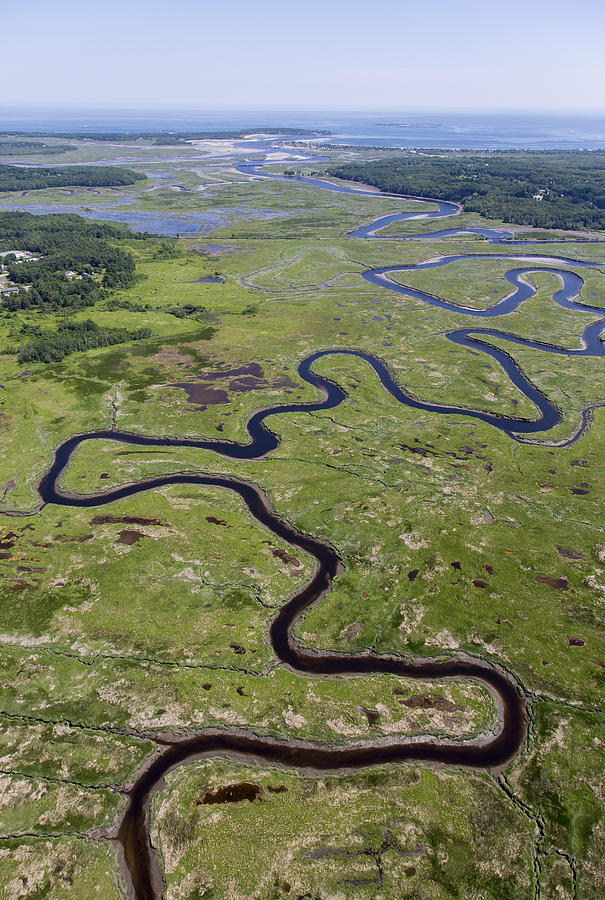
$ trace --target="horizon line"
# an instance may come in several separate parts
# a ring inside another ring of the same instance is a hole
[[[596,116],[605,116],[605,109],[584,108],[529,107],[437,107],[430,106],[401,108],[397,107],[371,107],[253,106],[237,106],[229,104],[214,106],[195,106],[184,103],[174,104],[167,106],[149,105],[133,101],[126,103],[105,101],[88,104],[39,104],[7,103],[0,105],[0,115],[6,112],[13,114],[17,112],[112,112],[133,113],[137,112],[160,113],[187,112],[201,114],[234,113],[273,113],[296,114],[300,113],[324,115],[335,114],[364,114],[368,115],[397,114],[421,114],[426,113],[455,115],[462,114],[495,115],[517,114],[538,115],[558,114],[578,117],[587,115]]]

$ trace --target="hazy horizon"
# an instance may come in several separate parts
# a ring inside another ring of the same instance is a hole
[[[369,6],[359,0],[334,0],[329,4],[309,0],[301,10],[268,0],[258,10],[239,0],[225,6],[177,0],[168,7],[153,0],[133,0],[125,6],[115,0],[99,5],[60,0],[50,4],[35,0],[11,10],[11,33],[3,43],[4,71],[20,73],[0,98],[0,106],[37,108],[242,109],[378,112],[421,111],[598,113],[604,109],[605,62],[601,46],[605,25],[605,7],[593,0],[571,8],[561,0],[510,0],[505,9],[474,0],[453,4],[443,0],[424,5],[388,0]]]
[[[0,131],[7,133],[59,134],[128,133],[233,133],[245,130],[250,133],[270,129],[300,129],[325,133],[314,138],[315,143],[396,148],[414,147],[496,149],[605,149],[605,114],[543,111],[534,113],[523,111],[383,110],[269,109],[228,107],[199,109],[175,106],[164,110],[151,107],[39,107],[0,108]]]
[[[105,102],[45,104],[0,103],[0,113],[20,111],[24,113],[38,112],[59,113],[63,112],[128,113],[142,112],[160,114],[176,112],[198,114],[245,113],[258,114],[267,113],[339,115],[379,115],[383,114],[412,115],[426,114],[484,116],[492,115],[541,116],[563,115],[572,118],[605,118],[605,108],[583,109],[560,107],[545,107],[533,109],[518,107],[444,107],[434,106],[382,107],[378,106],[358,107],[306,106],[254,105],[244,106],[236,104],[227,104],[195,106],[185,103],[174,102],[169,105],[159,106],[142,102],[121,104],[117,101],[112,103]]]

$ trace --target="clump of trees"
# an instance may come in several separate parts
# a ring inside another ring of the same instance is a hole
[[[48,188],[82,186],[101,187],[110,187],[131,185],[138,181],[147,178],[144,174],[132,171],[125,168],[110,165],[104,166],[63,166],[59,168],[39,167],[27,167],[0,165],[0,192],[44,189]]]
[[[20,156],[27,155],[51,155],[60,154],[75,149],[73,145],[65,144],[58,144],[50,145],[37,141],[16,141],[0,140],[0,156],[7,156],[16,155]]]
[[[62,309],[78,309],[91,306],[107,296],[108,289],[132,287],[136,280],[135,262],[131,252],[118,245],[128,240],[145,240],[149,235],[131,233],[121,228],[103,223],[88,222],[75,215],[63,214],[36,216],[31,213],[0,213],[0,250],[28,250],[41,256],[36,260],[16,261],[9,256],[5,258],[9,278],[14,284],[31,286],[4,299],[1,308],[10,311],[32,309],[51,311]],[[72,272],[83,277],[67,276],[65,272]]]
[[[432,197],[461,203],[465,211],[478,213],[486,217],[544,228],[605,230],[605,151],[576,151],[497,153],[480,154],[427,151],[421,155],[412,153],[359,164],[349,163],[331,167],[327,174],[340,178],[372,185],[390,193]]]
[[[171,315],[177,318],[193,318],[203,320],[205,319],[206,310],[204,306],[189,304],[185,304],[181,306],[162,309],[161,311]]]
[[[193,318],[202,321],[206,321],[206,309],[203,305],[187,304],[180,306],[164,308],[165,307],[155,307],[149,304],[144,304],[119,298],[111,298],[105,303],[103,308],[108,311],[123,310],[139,313],[153,312],[169,314],[177,318]]]
[[[15,312],[20,310],[55,311],[62,309],[76,310],[92,306],[106,295],[102,286],[91,279],[84,279],[71,281],[65,276],[58,274],[50,274],[46,276],[40,274],[31,279],[32,283],[28,290],[22,290],[17,293],[11,294],[2,300],[2,310],[9,312]],[[9,266],[9,274],[14,267]]]
[[[132,330],[121,328],[111,328],[99,326],[91,320],[77,322],[69,321],[61,324],[57,329],[47,330],[32,328],[28,329],[34,336],[32,340],[18,349],[18,363],[42,362],[47,363],[60,361],[70,354],[75,352],[99,348],[126,342],[147,339],[152,335],[149,327]]]

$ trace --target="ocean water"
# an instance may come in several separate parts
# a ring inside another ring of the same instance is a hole
[[[235,130],[259,127],[284,127],[322,129],[332,132],[331,136],[312,140],[338,144],[353,144],[362,146],[491,149],[605,149],[605,113],[590,115],[558,114],[433,112],[370,113],[257,110],[214,112],[187,110],[84,110],[0,109],[0,130],[84,132],[89,131],[167,131],[194,130]]]

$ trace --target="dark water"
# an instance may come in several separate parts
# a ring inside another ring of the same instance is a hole
[[[329,409],[346,400],[344,389],[311,371],[313,362],[331,351],[322,351],[309,357],[298,367],[302,379],[320,388],[325,398],[320,402],[275,407],[253,415],[247,426],[251,440],[247,446],[223,442],[145,437],[115,431],[97,432],[68,439],[56,451],[51,469],[38,486],[43,502],[85,509],[105,505],[129,496],[176,484],[221,487],[239,495],[255,520],[288,543],[311,555],[317,563],[313,577],[280,608],[270,624],[270,641],[277,658],[298,673],[310,676],[366,675],[383,672],[415,678],[472,678],[483,682],[499,700],[500,726],[496,734],[485,741],[466,742],[425,740],[411,741],[397,736],[384,743],[334,747],[271,739],[238,730],[206,731],[188,740],[166,742],[163,751],[147,765],[129,792],[129,802],[118,833],[131,879],[132,891],[137,900],[154,900],[161,895],[161,874],[149,841],[148,820],[149,794],[168,770],[201,754],[237,753],[292,767],[327,770],[417,760],[483,768],[501,767],[517,752],[525,733],[524,704],[517,686],[509,676],[490,664],[467,658],[411,660],[368,653],[352,655],[301,650],[293,636],[294,626],[306,609],[325,598],[342,563],[332,547],[295,529],[274,512],[265,494],[258,487],[238,479],[221,476],[185,474],[163,476],[116,488],[97,495],[76,496],[62,492],[57,483],[78,445],[89,440],[113,440],[128,444],[187,446],[211,449],[229,458],[257,458],[278,446],[278,438],[264,426],[266,416],[289,411]],[[356,354],[370,363],[391,394],[396,387],[385,365],[378,360],[358,351],[339,351]]]
[[[504,353],[469,336],[465,330],[446,335],[457,343],[492,354],[516,385],[538,408],[540,416],[534,420],[504,418],[471,409],[425,403],[414,398],[396,383],[383,361],[359,350],[322,350],[308,356],[298,367],[300,377],[323,393],[321,401],[273,406],[255,413],[247,422],[248,444],[238,444],[226,441],[149,437],[110,430],[74,436],[56,449],[51,468],[38,487],[43,502],[83,508],[106,505],[126,497],[175,484],[221,487],[239,495],[255,520],[291,545],[313,556],[317,564],[312,578],[279,609],[270,625],[270,641],[277,658],[297,672],[309,676],[351,676],[384,672],[415,678],[467,677],[482,681],[499,700],[502,724],[497,734],[485,742],[411,741],[396,737],[387,743],[332,747],[260,737],[250,732],[208,730],[190,739],[165,743],[164,749],[146,767],[129,792],[129,802],[118,833],[136,900],[154,900],[161,895],[162,876],[149,839],[148,812],[149,794],[169,770],[199,755],[235,753],[292,767],[325,770],[419,760],[490,769],[505,764],[521,746],[525,732],[524,704],[516,685],[509,676],[493,666],[468,658],[409,660],[368,653],[354,655],[304,651],[295,642],[292,629],[306,609],[325,598],[341,565],[335,549],[301,532],[275,514],[265,494],[257,486],[226,476],[183,474],[162,476],[111,489],[101,494],[83,496],[66,494],[57,485],[77,447],[88,440],[112,440],[134,445],[187,446],[208,449],[233,459],[260,458],[278,447],[279,439],[264,423],[269,416],[295,412],[310,412],[337,407],[348,397],[342,387],[313,371],[314,362],[331,354],[357,355],[372,367],[385,389],[404,405],[445,415],[467,415],[510,433],[545,431],[562,421],[558,410],[523,374],[514,361]],[[581,306],[575,299],[583,281],[578,275],[552,268],[562,279],[562,288],[554,297],[564,308],[602,313],[600,309]],[[510,313],[534,292],[519,279],[525,269],[516,269],[506,274],[516,291],[493,307]],[[380,281],[381,286],[404,293],[411,290]],[[444,301],[438,301],[448,309],[477,314]],[[444,265],[465,257],[456,256],[427,265]],[[592,327],[599,326],[592,339],[596,343],[604,322],[602,318]],[[365,273],[383,278],[392,268]],[[499,332],[482,329],[481,335],[506,336]],[[421,298],[433,303],[437,299],[424,294]],[[490,309],[478,314],[490,315]]]
[[[535,289],[523,280],[524,275],[533,271],[544,271],[561,277],[562,289],[554,294],[553,299],[559,306],[572,311],[593,313],[604,317],[605,311],[602,307],[583,304],[576,301],[584,282],[580,276],[572,272],[537,263],[520,268],[511,269],[505,275],[505,279],[516,289],[505,298],[486,309],[474,309],[444,300],[428,293],[394,282],[388,277],[391,273],[425,270],[444,267],[457,261],[477,259],[505,259],[523,260],[524,256],[504,257],[499,254],[456,254],[435,260],[411,265],[386,266],[366,271],[361,276],[374,284],[424,301],[441,308],[473,317],[483,317],[487,318],[504,315],[514,311],[526,300],[535,295]],[[556,258],[558,262],[582,268],[601,268],[604,263],[573,260],[568,258]],[[544,264],[555,258],[542,257]],[[531,261],[539,257],[529,257]]]
[[[435,209],[415,212],[394,213],[379,217],[349,232],[347,236],[359,239],[389,241],[416,241],[468,234],[482,236],[491,243],[509,246],[534,246],[553,242],[549,240],[516,240],[513,228],[476,226],[463,226],[416,234],[390,235],[381,235],[381,230],[394,223],[415,220],[450,218],[459,215],[462,211],[460,204],[435,198],[396,194],[372,190],[359,186],[302,175],[283,175],[264,170],[262,161],[254,162],[248,160],[235,166],[238,171],[245,175],[298,183],[331,192],[378,199],[412,200],[420,202],[425,205],[429,203],[435,204]],[[582,243],[605,243],[605,238],[586,237]],[[568,240],[564,239],[564,243],[580,243],[577,239]]]
[[[424,403],[413,397],[397,384],[383,361],[359,350],[321,350],[306,357],[298,367],[299,377],[319,390],[323,398],[317,402],[277,405],[257,412],[247,421],[248,444],[238,444],[227,441],[148,437],[110,430],[74,436],[58,446],[50,470],[40,483],[39,491],[44,503],[87,508],[109,504],[126,497],[175,484],[220,487],[238,494],[255,520],[291,545],[313,556],[317,564],[311,580],[299,590],[276,613],[270,627],[270,641],[277,658],[298,673],[311,676],[351,676],[384,672],[416,678],[466,677],[482,681],[498,699],[501,715],[499,732],[485,742],[442,742],[394,737],[387,743],[334,747],[276,740],[237,730],[206,731],[188,740],[165,742],[164,748],[145,768],[129,792],[129,802],[118,833],[136,900],[154,900],[162,894],[162,876],[149,837],[149,794],[169,770],[199,755],[234,753],[287,766],[323,770],[419,760],[482,768],[501,767],[519,750],[525,734],[524,702],[513,679],[493,665],[467,658],[408,660],[369,653],[358,654],[312,653],[297,646],[292,629],[306,609],[325,598],[341,565],[335,549],[287,524],[273,510],[265,494],[256,486],[232,477],[186,474],[162,476],[111,489],[99,495],[66,495],[57,484],[77,448],[88,440],[112,440],[136,445],[197,447],[214,451],[231,459],[257,459],[277,448],[280,439],[264,424],[269,416],[295,412],[312,412],[336,407],[346,399],[346,392],[337,384],[313,371],[314,362],[331,354],[357,355],[372,367],[386,391],[406,406],[445,415],[465,415],[494,426],[510,435],[547,430],[562,421],[558,409],[528,380],[510,356],[461,330],[446,335],[456,343],[487,352],[500,363],[512,381],[538,408],[539,417],[533,420],[501,417],[472,409]],[[397,293],[411,293],[430,303],[471,315],[491,315],[491,310],[479,311],[466,309],[388,281],[386,274],[396,270],[445,265],[464,256],[458,256],[412,267],[389,267],[364,273],[372,282]],[[576,297],[582,285],[581,277],[561,269],[549,269],[562,278],[562,288],[553,298],[566,309],[598,312],[601,317],[602,310],[577,304]],[[506,274],[515,291],[492,307],[510,313],[534,292],[520,277],[529,270],[517,268]],[[586,349],[595,353],[604,321],[602,317],[583,333]],[[504,333],[483,329],[479,333],[522,341]],[[540,345],[541,349],[572,355],[574,351]]]
[[[605,148],[605,114],[531,113],[404,112],[351,112],[250,110],[217,112],[177,110],[81,110],[0,109],[0,130],[119,131],[235,130],[251,127],[285,127],[323,129],[335,132],[325,140],[331,143],[394,147],[522,149],[527,148],[590,149]]]
[[[463,415],[488,424],[511,436],[546,431],[562,421],[557,407],[529,381],[511,357],[475,336],[503,337],[515,343],[563,355],[604,355],[599,338],[604,322],[601,309],[580,304],[576,299],[583,282],[580,276],[559,268],[549,268],[563,283],[553,299],[567,310],[595,313],[600,318],[583,332],[583,350],[569,350],[529,341],[491,329],[453,331],[445,336],[456,343],[491,355],[499,363],[517,388],[536,406],[539,414],[535,419],[501,417],[478,410],[419,401],[397,384],[384,362],[370,354],[351,349],[322,349],[306,357],[297,368],[300,378],[318,389],[323,398],[315,402],[278,405],[257,412],[247,421],[248,444],[236,444],[228,441],[150,437],[109,430],[73,436],[57,448],[50,470],[38,486],[43,502],[73,507],[88,508],[109,504],[122,498],[174,484],[190,484],[223,488],[239,495],[254,518],[267,529],[315,558],[317,565],[311,580],[286,602],[276,614],[270,626],[270,639],[277,658],[294,670],[308,676],[348,676],[385,672],[419,678],[470,677],[485,683],[500,702],[501,730],[485,742],[438,742],[431,740],[410,741],[396,736],[387,743],[334,747],[275,740],[240,731],[207,731],[188,740],[167,743],[161,753],[149,763],[129,792],[129,801],[119,834],[137,900],[152,900],[161,894],[161,875],[150,843],[148,821],[149,794],[168,770],[200,754],[241,753],[252,759],[262,758],[283,765],[316,769],[334,769],[418,759],[467,766],[489,768],[505,764],[521,746],[525,732],[524,704],[514,680],[495,666],[465,658],[413,661],[370,653],[358,654],[313,653],[299,648],[293,637],[293,627],[305,610],[325,597],[341,564],[333,548],[297,530],[274,513],[265,494],[257,487],[239,479],[207,475],[167,475],[111,489],[101,494],[81,496],[63,493],[57,484],[76,449],[88,440],[110,440],[145,446],[185,446],[211,450],[230,459],[257,459],[277,448],[280,440],[266,425],[266,418],[280,414],[326,410],[340,405],[348,395],[339,385],[313,371],[314,362],[333,354],[355,355],[371,366],[385,389],[401,404],[441,415]],[[372,284],[465,315],[489,317],[511,312],[535,292],[521,278],[536,267],[528,257],[527,267],[511,269],[506,276],[514,291],[488,310],[472,310],[388,280],[388,273],[444,265],[467,257],[461,255],[414,266],[385,267],[363,273]],[[585,267],[599,265],[557,258],[556,263]],[[438,218],[456,212],[438,208],[431,216]],[[371,229],[358,237],[372,237]],[[326,190],[334,187],[318,182]]]

